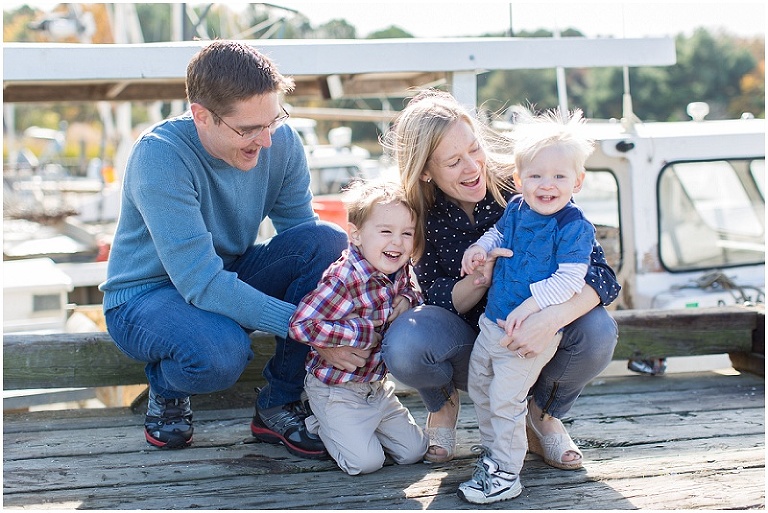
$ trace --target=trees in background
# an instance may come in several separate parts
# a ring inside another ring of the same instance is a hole
[[[673,121],[689,119],[685,111],[688,103],[695,101],[707,102],[710,106],[709,120],[739,117],[743,112],[750,112],[756,117],[764,117],[765,83],[765,40],[747,40],[724,34],[713,34],[700,27],[690,38],[679,34],[676,38],[677,62],[674,66],[629,68],[629,84],[635,113],[641,120]],[[556,75],[554,70],[522,70],[518,71],[496,71],[488,73],[479,88],[479,99],[494,111],[504,106],[519,104],[532,104],[541,110],[558,106]],[[589,118],[621,118],[622,96],[624,92],[623,70],[619,68],[566,69],[569,108],[581,107]]]

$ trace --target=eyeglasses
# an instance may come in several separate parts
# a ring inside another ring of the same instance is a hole
[[[284,125],[290,116],[286,109],[282,105],[281,108],[283,114],[275,119],[273,122],[265,126],[257,126],[244,131],[238,130],[230,125],[219,115],[210,109],[207,109],[226,126],[243,139],[249,141],[259,137],[265,129],[269,130],[270,134],[274,134],[277,129]]]

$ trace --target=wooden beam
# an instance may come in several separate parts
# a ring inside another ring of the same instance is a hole
[[[688,356],[704,354],[718,354],[735,351],[751,351],[753,343],[753,334],[758,327],[758,309],[735,306],[728,307],[698,308],[667,310],[623,310],[611,312],[619,327],[619,342],[614,353],[614,359],[680,356]]]
[[[627,310],[610,312],[619,325],[619,340],[613,358],[680,356],[730,353],[737,354],[764,354],[765,337],[764,304],[757,307],[725,307],[675,310]],[[3,387],[7,390],[42,388],[67,388],[129,385],[146,383],[143,363],[129,359],[118,350],[107,333],[35,334],[5,334],[3,341]],[[255,357],[239,380],[259,382],[264,380],[260,373],[274,350],[274,340],[271,335],[256,331],[251,336]]]
[[[6,334],[3,338],[3,389],[10,390],[41,388],[68,388],[131,385],[146,383],[143,363],[126,357],[115,345],[108,333],[102,332],[86,333],[20,334]],[[274,350],[274,340],[272,336],[261,332],[255,332],[252,336],[252,346],[256,355],[240,380],[262,381],[261,371]]]

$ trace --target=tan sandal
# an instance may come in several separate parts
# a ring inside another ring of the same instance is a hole
[[[548,435],[543,435],[534,427],[529,413],[526,417],[526,423],[527,427],[526,432],[528,443],[529,451],[542,457],[545,463],[553,467],[565,470],[575,470],[583,467],[583,455],[567,433],[568,432]],[[573,461],[565,462],[562,459],[565,453],[571,451],[577,453],[581,458]],[[558,421],[565,432],[564,427],[559,419],[551,417],[549,421]]]
[[[424,431],[429,438],[429,445],[428,451],[424,457],[424,462],[435,463],[442,463],[450,461],[454,458],[457,442],[456,431],[460,409],[460,404],[458,394],[457,394],[447,400],[452,405],[455,398],[456,406],[455,418],[453,427],[430,427],[430,422],[432,413],[428,413],[427,420],[427,424]],[[446,450],[446,454],[430,454],[429,449],[441,448]]]

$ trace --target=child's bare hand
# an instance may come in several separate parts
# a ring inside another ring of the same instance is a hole
[[[479,246],[472,244],[465,252],[462,259],[461,274],[462,277],[466,275],[471,275],[477,267],[485,263],[487,256],[487,254],[485,250]]]
[[[497,320],[498,325],[504,329],[505,335],[501,337],[500,344],[509,349],[516,331],[520,328],[525,320],[531,315],[540,311],[540,309],[533,297],[529,298],[512,310],[504,320]],[[520,349],[519,345],[515,344],[515,349]],[[531,351],[526,350],[526,353],[520,353],[523,355]]]
[[[410,309],[411,305],[410,301],[406,296],[399,295],[394,298],[392,305],[392,309],[387,319],[387,323],[391,323],[393,321],[401,314]]]
[[[507,317],[505,325],[507,334],[511,335],[515,330],[521,326],[523,321],[532,313],[524,309],[521,309],[518,307],[511,312]]]

